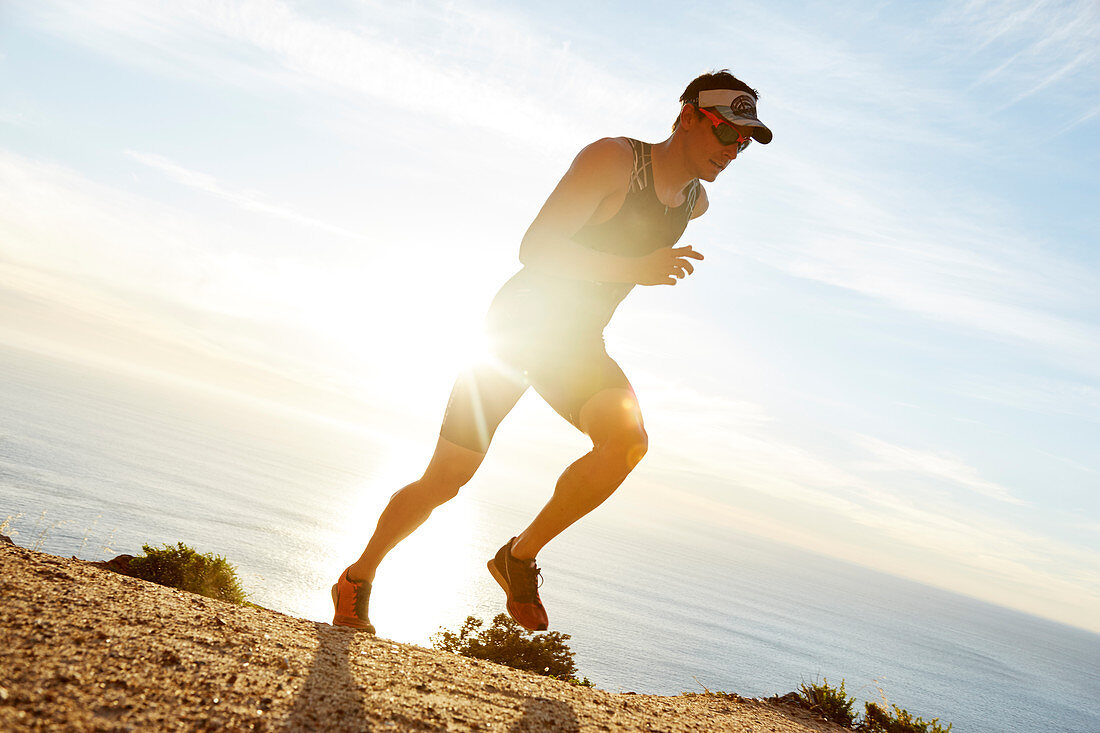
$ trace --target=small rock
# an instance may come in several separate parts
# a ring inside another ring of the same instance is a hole
[[[131,566],[131,562],[135,557],[127,554],[122,554],[110,560],[101,562],[95,562],[91,564],[122,575],[132,576]]]
[[[801,698],[799,694],[793,691],[781,696],[777,695],[767,698],[767,702],[774,704],[795,705],[801,705]]]

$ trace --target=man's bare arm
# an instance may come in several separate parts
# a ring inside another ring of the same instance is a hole
[[[705,189],[700,183],[699,188],[699,192],[696,200],[693,209],[690,219],[694,219],[703,215],[709,209],[709,199]]]
[[[633,155],[629,145],[620,139],[605,138],[584,148],[549,197],[525,235],[520,250],[520,260],[527,267],[560,276],[587,280],[651,285],[672,283],[694,270],[686,258],[703,259],[689,247],[664,248],[644,257],[630,257],[595,251],[573,241],[571,237],[588,222],[603,201],[626,191],[633,166]]]

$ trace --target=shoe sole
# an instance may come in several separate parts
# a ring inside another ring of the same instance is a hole
[[[488,560],[487,567],[492,576],[498,583],[507,596],[510,596],[510,590],[507,582],[503,575],[498,569],[495,562],[495,558]]]
[[[377,632],[372,624],[364,624],[357,619],[352,617],[340,616],[335,613],[338,608],[338,599],[339,595],[338,588],[338,584],[333,584],[331,591],[332,598],[334,605],[334,612],[333,625],[364,631],[373,635]]]

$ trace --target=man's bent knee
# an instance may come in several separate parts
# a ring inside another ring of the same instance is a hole
[[[640,426],[637,430],[633,432],[627,442],[626,451],[626,462],[629,470],[632,470],[642,459],[648,451],[648,435]]]
[[[628,465],[631,470],[639,463],[648,451],[648,437],[644,430],[642,430],[639,439],[634,442],[628,447],[627,454],[627,461]]]
[[[631,471],[641,460],[648,450],[648,437],[644,429],[640,425],[634,428],[619,431],[596,443],[595,450],[616,464],[627,472]]]

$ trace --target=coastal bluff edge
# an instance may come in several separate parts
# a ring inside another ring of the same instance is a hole
[[[0,731],[474,731],[579,733],[588,731],[787,733],[834,733],[849,730],[823,721],[797,706],[724,695],[661,696],[611,692],[578,686],[491,663],[383,639],[249,605],[239,606],[109,572],[88,561],[59,557],[23,548],[0,536]]]

